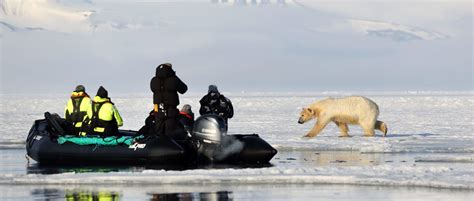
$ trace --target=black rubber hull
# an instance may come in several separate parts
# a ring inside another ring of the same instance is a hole
[[[184,150],[179,145],[174,142],[166,140],[154,140],[150,142],[147,142],[145,148],[134,149],[124,145],[112,146],[97,146],[89,145],[83,146],[70,143],[66,143],[62,145],[56,143],[47,138],[43,138],[34,144],[28,151],[28,155],[35,160],[39,162],[52,164],[57,163],[110,163],[118,164],[119,163],[128,163],[132,164],[141,163],[156,163],[179,162],[186,159]]]
[[[27,143],[27,154],[36,161],[41,163],[52,164],[80,163],[115,164],[158,163],[181,162],[187,159],[187,153],[182,147],[173,140],[161,138],[156,138],[149,140],[142,144],[143,147],[130,147],[126,145],[108,146],[84,145],[78,145],[73,143],[67,142],[63,144],[59,144],[50,138],[47,129],[47,123],[40,120],[35,122],[30,134],[31,138]],[[130,131],[121,131],[127,134],[134,134]]]
[[[219,161],[219,160],[214,162],[221,163],[231,163],[254,164],[259,164],[268,163],[278,151],[256,134],[237,134],[231,136],[234,136],[236,140],[240,141],[243,145],[243,149],[236,153],[229,155],[223,159]]]
[[[111,146],[79,145],[68,142],[59,145],[57,141],[51,138],[49,126],[45,120],[37,120],[32,127],[29,134],[26,145],[27,153],[29,157],[42,164],[51,164],[55,165],[62,164],[113,164],[118,165],[122,164],[126,165],[137,164],[166,164],[199,163],[201,158],[191,146],[182,142],[177,142],[168,138],[152,138],[143,142],[138,147],[123,145]],[[234,163],[257,164],[268,163],[277,152],[273,147],[255,134],[251,135],[235,135],[237,139],[244,143],[244,148],[240,151],[218,161],[212,161],[219,163]],[[137,131],[126,131],[120,130],[121,134],[126,135],[135,135]]]

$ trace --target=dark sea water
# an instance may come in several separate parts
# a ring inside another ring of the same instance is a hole
[[[188,184],[184,183],[168,184],[148,184],[144,185],[136,184],[81,185],[77,184],[23,184],[0,184],[1,200],[441,200],[470,200],[474,195],[474,191],[470,190],[417,187],[412,187],[365,185],[304,184],[254,184],[239,183],[219,184]],[[355,152],[282,151],[276,155],[269,165],[253,166],[223,165],[207,165],[192,167],[155,166],[94,166],[90,167],[58,166],[44,166],[32,161],[28,161],[25,157],[25,149],[3,149],[1,153],[2,166],[0,168],[1,175],[10,174],[25,174],[29,175],[42,174],[52,175],[59,174],[85,174],[93,172],[106,174],[116,172],[123,172],[127,173],[134,172],[138,174],[144,170],[156,170],[165,169],[170,170],[203,169],[243,169],[250,168],[254,169],[270,167],[295,168],[316,166],[337,168],[351,166],[375,166],[383,164],[402,164],[424,166],[433,165],[429,163],[416,162],[416,154],[366,154]],[[462,163],[466,168],[472,167],[472,163]]]

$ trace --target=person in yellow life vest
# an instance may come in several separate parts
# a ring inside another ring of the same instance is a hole
[[[86,93],[85,88],[83,85],[77,85],[75,89],[72,93],[70,98],[67,103],[65,110],[65,119],[73,125],[73,133],[74,135],[78,135],[81,131],[81,129],[83,122],[87,117],[87,110],[90,109],[91,105],[91,100],[88,94]]]
[[[88,134],[91,134],[103,136],[115,136],[119,135],[118,131],[118,127],[123,126],[123,121],[117,109],[111,101],[108,96],[108,92],[104,87],[100,86],[90,108],[88,109],[87,114],[90,119],[89,122],[89,128],[90,130]]]

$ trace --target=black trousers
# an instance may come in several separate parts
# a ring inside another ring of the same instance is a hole
[[[168,118],[158,122],[156,126],[156,131],[157,135],[160,135],[168,137],[177,140],[183,140],[187,138],[187,132],[185,128],[181,124],[177,118]]]
[[[161,135],[169,137],[175,139],[181,138],[186,134],[184,129],[181,129],[180,123],[178,117],[179,119],[179,110],[175,107],[168,107],[166,111],[166,113],[162,111],[159,111],[154,113],[155,117],[156,127],[156,131],[157,135]]]
[[[72,129],[73,135],[78,136],[82,130],[82,127],[71,127]]]

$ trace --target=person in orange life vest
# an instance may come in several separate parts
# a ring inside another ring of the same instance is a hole
[[[190,105],[189,104],[185,104],[180,111],[180,115],[179,120],[180,122],[189,133],[191,132],[193,127],[194,121],[194,113],[193,113]]]

